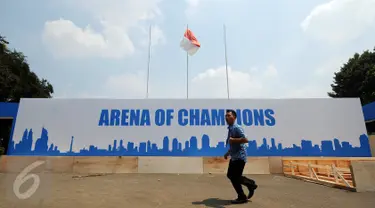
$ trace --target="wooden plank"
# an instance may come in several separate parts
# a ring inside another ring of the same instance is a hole
[[[299,167],[297,168],[299,172],[309,172],[309,170],[308,165],[304,165],[307,164],[312,161],[307,160],[304,160],[302,161],[298,161],[298,163],[293,163],[295,164]]]
[[[343,168],[350,169],[351,160],[337,160],[336,163],[336,167],[339,168]]]
[[[333,178],[320,177],[319,180],[313,179],[315,178],[310,178],[308,175],[304,174],[299,174],[294,176],[301,177],[307,179],[311,180],[309,181],[324,182],[330,182],[330,183],[342,186],[347,186],[343,181],[342,183],[341,179],[338,180],[340,181],[336,183],[336,182],[331,179]],[[348,187],[352,187],[353,189],[353,183],[348,183],[351,185]]]
[[[375,161],[375,157],[283,157],[282,160],[291,160],[295,161],[300,160],[320,160],[318,161],[326,160],[330,160],[353,161]]]
[[[334,188],[338,188],[346,190],[355,192],[356,189],[351,187],[347,187],[343,185],[342,185],[327,181],[322,181],[312,180],[307,177],[295,176],[290,175],[286,175],[284,176],[288,177],[301,180],[308,182],[314,183],[327,186]]]
[[[334,182],[335,182],[335,177],[334,179],[333,175],[329,176],[329,177],[325,175],[323,175],[316,173],[316,174],[319,180],[320,179],[330,180]],[[295,173],[295,175],[303,175],[309,177],[309,173],[303,173],[297,172],[299,173]],[[346,179],[350,185],[351,184],[353,183],[351,178],[350,179]],[[344,184],[340,178],[338,178],[338,183],[342,183],[344,186]],[[292,175],[292,173],[290,172],[286,172],[283,174],[285,174],[288,175],[286,174]]]
[[[295,175],[294,166],[295,165],[291,162],[290,161],[292,175]]]
[[[317,160],[317,165],[321,166],[319,167],[318,168],[318,172],[320,173],[324,173],[326,170],[327,165],[329,168],[331,164],[335,164],[336,166],[336,160]]]
[[[309,165],[308,163],[304,163],[298,162],[298,163],[293,161],[293,165],[298,167],[298,170],[302,170],[300,169],[304,170],[299,172],[309,172],[308,169]],[[327,171],[327,167],[329,168],[331,164],[329,165],[320,165],[310,164],[311,167],[316,168],[323,169],[323,171],[318,172],[321,173],[326,173]],[[337,170],[343,172],[350,173],[350,168],[340,168],[336,167]],[[303,169],[301,167],[308,167]],[[289,166],[290,168],[290,165]]]
[[[316,179],[319,180],[319,178],[314,169],[312,167],[312,172]]]
[[[344,187],[352,188],[354,187],[352,179],[350,169],[346,167],[351,162],[347,160],[289,160],[287,161],[283,160],[283,167],[284,175],[290,175],[298,177],[302,177],[311,181],[315,181],[324,183],[328,183]],[[340,167],[336,167],[336,163],[340,165]]]
[[[331,163],[330,165],[322,165],[310,164],[311,167],[314,168],[322,169],[325,170],[318,173],[325,173],[327,171],[327,167],[330,167]],[[308,167],[309,165],[308,163],[294,162],[293,163],[294,166],[303,167],[307,167],[306,169],[307,171],[300,171],[302,172],[308,172]],[[348,172],[349,174],[350,170],[349,168],[335,168],[339,171],[344,172]],[[300,168],[298,169],[300,170]],[[303,170],[305,170],[304,168]]]
[[[287,172],[291,172],[290,161],[288,160],[282,160],[282,166],[284,173],[286,171]]]
[[[337,170],[334,166],[334,169],[336,172],[339,178],[341,178],[346,185],[350,187],[350,185],[345,179]]]

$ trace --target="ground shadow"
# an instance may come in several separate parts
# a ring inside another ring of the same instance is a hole
[[[226,205],[231,205],[230,200],[225,200],[217,198],[210,198],[208,199],[204,199],[206,200],[196,202],[192,202],[193,205],[205,205],[207,207],[221,208],[225,208]]]

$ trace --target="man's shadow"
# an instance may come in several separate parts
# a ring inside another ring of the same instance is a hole
[[[207,199],[204,199],[206,200],[196,202],[192,202],[193,205],[205,205],[207,207],[221,208],[225,208],[226,205],[231,205],[231,204],[230,200],[225,200],[217,198],[211,198]]]

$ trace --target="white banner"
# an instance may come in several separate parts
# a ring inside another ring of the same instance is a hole
[[[49,155],[53,156],[68,155],[102,156],[109,155],[131,155],[142,156],[146,155],[167,156],[222,156],[227,150],[225,143],[228,130],[225,121],[225,115],[226,109],[234,109],[237,113],[237,123],[242,126],[249,140],[247,151],[249,156],[371,156],[363,115],[359,99],[245,99],[223,100],[206,99],[192,100],[162,99],[132,100],[106,99],[22,99],[20,104],[13,137],[8,153],[12,155]]]

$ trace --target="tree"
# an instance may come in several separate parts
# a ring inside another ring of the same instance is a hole
[[[342,66],[339,72],[334,73],[334,80],[332,85],[331,83],[332,91],[334,92],[329,92],[328,95],[333,98],[354,97],[358,97],[361,99],[362,105],[364,105],[375,101],[375,47],[373,51],[365,51],[361,54],[356,53],[353,57],[349,59],[347,63]]]
[[[39,79],[35,73],[31,71],[29,66],[23,53],[8,48],[8,43],[4,37],[0,35],[0,102],[19,102],[20,98],[51,98],[53,92],[53,86],[45,79]]]

